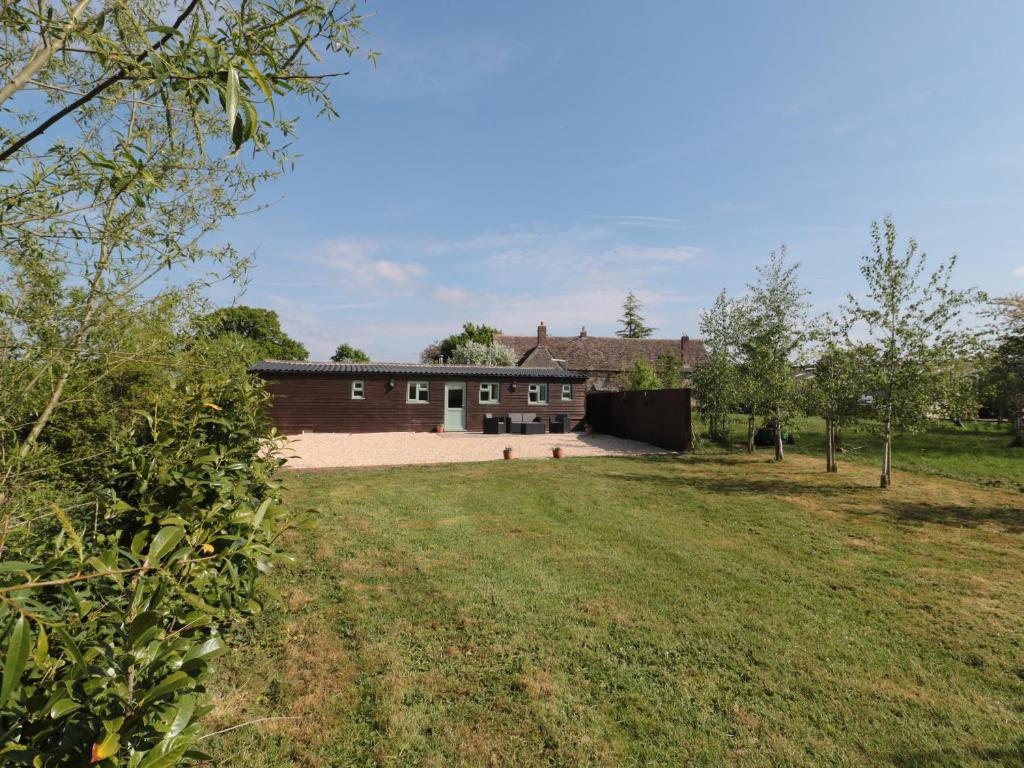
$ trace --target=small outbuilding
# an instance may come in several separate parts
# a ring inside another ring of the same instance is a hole
[[[568,415],[570,428],[577,428],[585,415],[586,375],[558,368],[497,367],[392,363],[342,363],[269,360],[256,363],[249,370],[263,378],[273,398],[271,415],[274,426],[286,435],[307,432],[345,432],[432,431],[442,424],[446,431],[483,432],[485,416],[502,418],[524,413],[534,414],[546,426],[552,417]]]

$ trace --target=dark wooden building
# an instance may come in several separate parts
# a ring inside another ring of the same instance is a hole
[[[535,413],[546,425],[550,417],[567,413],[574,428],[584,418],[586,375],[557,368],[527,368],[413,364],[262,361],[249,369],[263,378],[273,396],[272,413],[273,425],[286,434],[309,432],[346,432],[431,431],[443,423],[447,431],[482,431],[484,415],[505,416],[515,413]]]

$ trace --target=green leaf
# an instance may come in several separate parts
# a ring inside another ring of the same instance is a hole
[[[40,624],[39,633],[34,659],[36,666],[43,666],[49,655],[49,647],[48,638],[44,627]]]
[[[195,699],[191,697],[183,697],[178,704],[175,710],[175,715],[165,736],[165,739],[171,739],[179,735],[190,723],[195,709]]]
[[[80,649],[77,644],[67,631],[61,627],[56,627],[55,630],[60,637],[66,649],[78,666],[84,669],[86,667],[86,663]]]
[[[143,698],[143,702],[149,702],[159,698],[189,685],[193,682],[191,676],[184,672],[178,671],[169,675],[159,683],[148,691]]]
[[[2,684],[0,684],[0,706],[7,702],[9,697],[19,682],[22,673],[26,665],[30,651],[31,635],[28,624],[24,616],[20,616],[16,622],[10,637],[4,665]]]
[[[51,708],[49,716],[53,719],[59,719],[73,711],[77,710],[81,705],[69,698],[64,698],[55,703]]]
[[[153,539],[146,558],[146,565],[151,565],[160,561],[184,536],[184,529],[178,526],[170,526],[159,529],[160,530]]]
[[[235,122],[237,118],[238,100],[239,95],[238,92],[239,85],[237,72],[233,66],[229,64],[227,69],[226,88],[226,104],[225,108],[228,119],[228,125],[229,133],[233,133],[235,129]]]
[[[148,611],[139,614],[129,627],[128,632],[129,645],[134,649],[144,642],[148,642],[152,634],[150,631],[156,627],[160,619],[160,615],[155,612]]]
[[[273,97],[273,93],[263,75],[257,68],[251,58],[246,57],[243,60],[253,78],[257,83],[260,89],[263,93],[272,109],[274,108]]]
[[[92,762],[97,762],[113,755],[118,751],[119,746],[120,734],[116,731],[108,732],[102,741],[94,745],[93,749]]]
[[[183,662],[187,662],[196,659],[211,657],[222,654],[226,650],[226,646],[223,640],[218,637],[212,637],[199,645],[192,648],[183,658]]]

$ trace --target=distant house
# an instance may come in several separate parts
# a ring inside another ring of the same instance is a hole
[[[430,431],[443,424],[447,431],[483,431],[485,416],[500,418],[528,412],[546,424],[551,417],[565,415],[575,429],[585,415],[585,376],[559,367],[530,368],[390,363],[349,363],[266,360],[255,364],[249,370],[264,379],[272,397],[271,416],[274,426],[287,435],[308,432],[345,432]]]
[[[590,336],[584,327],[576,336],[549,336],[545,325],[542,321],[538,326],[536,336],[498,335],[494,341],[510,346],[516,353],[519,366],[533,369],[560,368],[587,376],[587,389],[593,391],[615,390],[620,388],[617,379],[633,365],[634,359],[641,358],[653,364],[664,353],[679,355],[682,360],[684,372],[692,371],[694,365],[704,360],[706,355],[702,342],[684,335],[677,339],[635,339],[618,337]]]

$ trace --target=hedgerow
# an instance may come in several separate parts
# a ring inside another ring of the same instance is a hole
[[[199,759],[200,719],[209,710],[203,692],[211,661],[227,650],[221,631],[227,622],[259,609],[258,578],[278,557],[273,544],[292,519],[281,503],[275,472],[281,466],[280,439],[266,423],[264,391],[246,377],[172,385],[149,411],[139,414],[113,446],[112,472],[90,502],[66,509],[56,505],[6,532],[0,570],[0,646],[4,673],[0,687],[0,764],[44,766],[88,765],[158,768]]]

